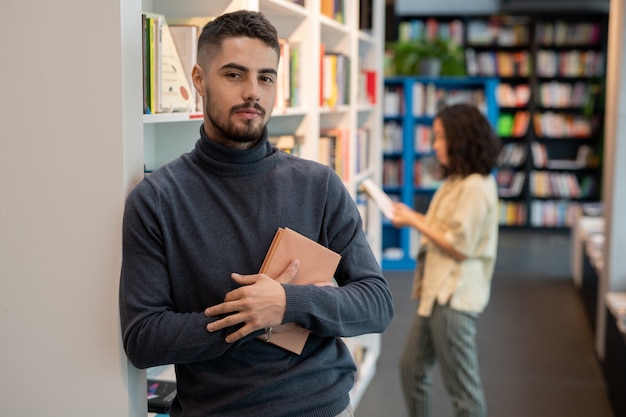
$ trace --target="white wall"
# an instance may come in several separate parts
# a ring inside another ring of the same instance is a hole
[[[141,137],[141,118],[124,119],[124,112],[135,105],[141,113],[141,94],[123,94],[123,85],[141,83],[140,44],[130,44],[122,34],[137,26],[121,20],[122,8],[138,10],[125,15],[140,16],[139,1],[63,0],[3,0],[0,6],[0,49],[2,53],[2,68],[0,80],[0,332],[2,339],[0,346],[0,402],[3,416],[127,416],[131,407],[145,407],[145,403],[133,406],[128,393],[140,390],[136,371],[130,370],[134,386],[129,390],[127,362],[120,343],[117,295],[120,264],[121,220],[125,193],[141,172],[127,167],[141,167],[141,145],[129,139]]]

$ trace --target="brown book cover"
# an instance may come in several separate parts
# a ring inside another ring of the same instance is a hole
[[[301,285],[312,284],[331,281],[342,256],[289,228],[279,228],[272,242],[259,272],[276,279],[295,258],[301,262],[298,273],[291,283]],[[310,331],[301,328],[289,332],[273,333],[269,342],[297,354],[301,354]]]

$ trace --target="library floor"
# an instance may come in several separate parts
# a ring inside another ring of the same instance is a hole
[[[490,304],[479,319],[477,340],[482,378],[488,405],[490,417],[613,417],[600,366],[595,355],[593,337],[582,299],[571,278],[570,265],[570,243],[569,234],[510,230],[501,232],[498,256]],[[404,417],[408,416],[402,397],[398,372],[398,360],[410,321],[415,311],[415,303],[408,298],[411,285],[411,272],[389,272],[385,274],[389,280],[395,303],[395,316],[388,330],[383,334],[381,352],[376,373],[355,411],[355,417]],[[452,406],[436,367],[433,395],[433,417],[454,417]]]

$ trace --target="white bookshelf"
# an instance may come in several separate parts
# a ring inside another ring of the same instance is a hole
[[[343,181],[353,197],[357,197],[359,182],[369,177],[380,183],[381,153],[379,139],[382,135],[382,107],[384,19],[384,0],[372,0],[372,31],[359,31],[359,0],[346,0],[345,23],[341,23],[320,14],[321,0],[306,0],[303,7],[286,0],[185,0],[175,2],[170,0],[142,0],[142,11],[163,14],[168,19],[218,15],[235,10],[245,9],[262,11],[277,28],[281,38],[285,38],[292,44],[299,44],[301,49],[301,104],[296,108],[275,109],[269,124],[270,135],[283,135],[294,134],[302,138],[300,157],[318,160],[319,136],[322,129],[340,128],[348,131],[348,175]],[[202,116],[198,113],[167,113],[143,115],[143,143],[144,163],[147,169],[153,169],[192,149],[198,137]],[[347,104],[330,109],[319,105],[320,78],[320,52],[322,42],[326,51],[338,52],[350,57],[350,92]],[[374,372],[380,349],[380,334],[351,338],[348,345],[363,344],[366,353],[359,371],[359,379],[351,394],[352,402],[355,408]],[[375,253],[380,260],[381,246],[381,219],[378,210],[369,203],[365,212],[368,237]],[[360,99],[362,93],[359,88],[359,72],[361,68],[377,71],[376,104],[367,103]],[[368,128],[370,141],[366,169],[356,172],[356,133],[359,128]],[[141,95],[141,83],[138,88],[133,86],[133,94]]]

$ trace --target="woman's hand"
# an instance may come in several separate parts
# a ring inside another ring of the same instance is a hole
[[[412,209],[404,203],[397,202],[392,205],[393,212],[393,216],[392,223],[395,227],[403,227],[407,226],[416,228],[419,230],[421,225],[424,223],[424,216],[420,213]]]

